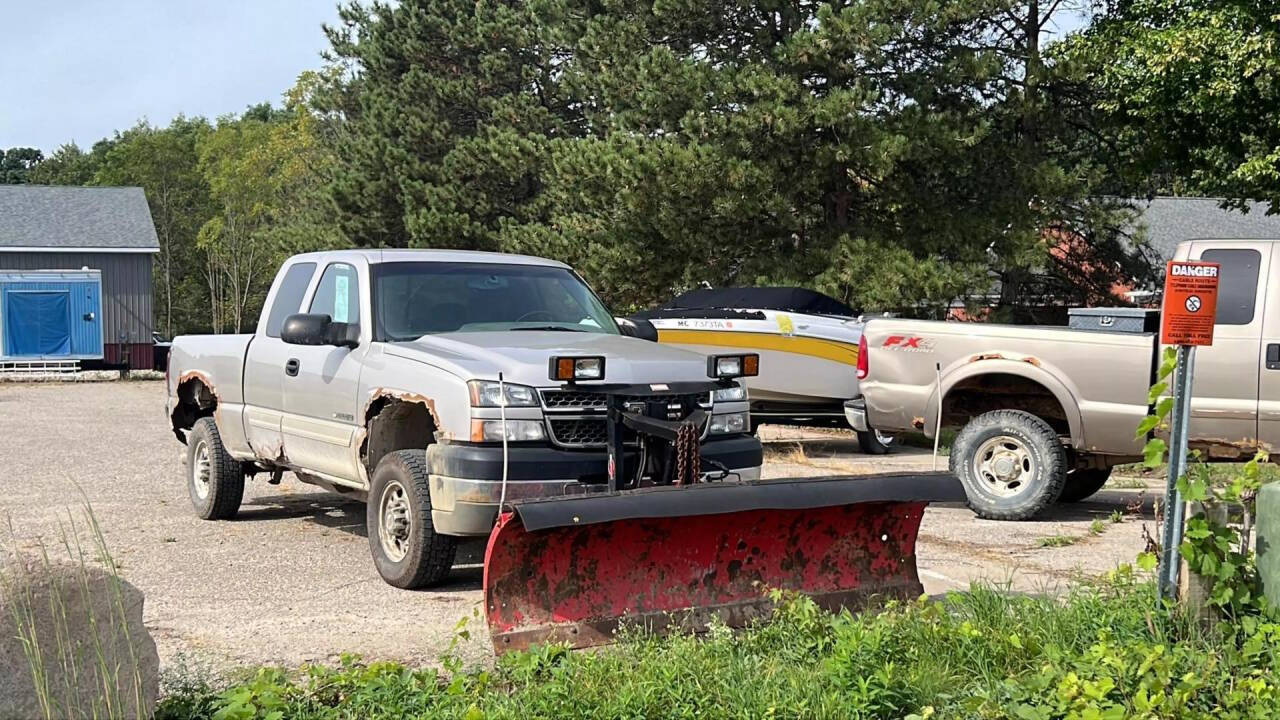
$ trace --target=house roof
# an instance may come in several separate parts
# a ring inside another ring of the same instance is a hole
[[[0,185],[0,252],[33,251],[158,252],[158,240],[143,189],[139,187],[108,187]]]
[[[1150,245],[1165,260],[1172,259],[1178,244],[1186,240],[1205,239],[1237,240],[1250,239],[1280,239],[1280,215],[1266,215],[1267,203],[1247,203],[1248,213],[1235,209],[1223,209],[1221,198],[1183,197],[1160,196],[1149,200],[1137,199],[1132,202],[1139,213],[1136,224],[1144,228]]]

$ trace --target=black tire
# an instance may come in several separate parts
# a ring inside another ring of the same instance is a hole
[[[1063,490],[1058,500],[1059,503],[1073,503],[1087,499],[1103,488],[1111,473],[1111,468],[1100,469],[1094,468],[1073,469],[1067,473]]]
[[[197,515],[206,520],[227,520],[235,517],[242,502],[245,479],[243,464],[229,455],[222,442],[214,419],[206,416],[195,422],[187,438],[187,485],[190,498]]]
[[[440,583],[449,575],[456,552],[456,538],[436,533],[432,521],[428,471],[424,449],[412,449],[390,452],[378,462],[373,475],[367,507],[367,532],[375,565],[382,578],[390,585],[405,589],[423,588]],[[405,524],[398,528],[383,525],[388,515],[384,510],[384,502],[396,504]],[[399,548],[401,552],[398,557],[394,548]]]
[[[1055,431],[1043,420],[1027,412],[1014,410],[1000,410],[985,413],[971,420],[956,436],[950,456],[950,469],[964,484],[969,506],[979,517],[1001,520],[1026,520],[1032,518],[1058,500],[1066,480],[1066,453]],[[979,463],[978,452],[986,459]],[[987,468],[980,472],[978,465],[982,464]]]
[[[883,455],[888,453],[896,444],[897,437],[890,435],[883,438],[877,435],[876,431],[872,430],[866,431],[855,431],[860,448],[864,454],[875,455]]]

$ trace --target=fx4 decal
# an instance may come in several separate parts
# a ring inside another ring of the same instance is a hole
[[[886,349],[897,350],[908,352],[916,352],[925,353],[932,352],[934,348],[934,340],[915,336],[891,335],[886,337],[881,347]]]

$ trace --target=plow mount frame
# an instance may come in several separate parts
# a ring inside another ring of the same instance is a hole
[[[964,502],[963,487],[944,472],[668,485],[514,503],[500,515],[486,548],[484,576],[485,611],[495,652],[500,653],[541,643],[566,642],[575,648],[609,643],[623,625],[654,632],[677,630],[700,631],[716,620],[738,628],[770,612],[769,589],[805,594],[827,610],[858,609],[885,598],[914,599],[922,592],[915,561],[915,540],[925,506],[931,502]]]

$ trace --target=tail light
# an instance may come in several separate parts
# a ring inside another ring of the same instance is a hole
[[[869,370],[869,356],[867,338],[865,332],[861,336],[859,342],[858,354],[856,368],[856,375],[859,380],[863,380],[868,376]]]

